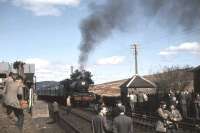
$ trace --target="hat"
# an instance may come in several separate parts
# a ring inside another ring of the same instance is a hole
[[[121,112],[125,112],[125,107],[126,106],[123,105],[119,106],[120,113]]]

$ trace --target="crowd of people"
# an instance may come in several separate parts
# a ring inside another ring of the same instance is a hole
[[[186,122],[189,119],[195,120],[196,122],[196,126],[199,126],[198,121],[199,123],[200,109],[200,95],[197,93],[192,93],[187,90],[180,91],[182,92],[170,90],[168,94],[164,99],[165,99],[165,103],[163,100],[160,104],[160,106],[157,111],[158,115],[158,121],[156,125],[156,128],[157,132],[163,132],[176,133],[178,128],[178,124],[183,118]],[[169,105],[169,108],[167,108],[167,105]]]
[[[157,105],[158,101],[165,101],[167,105],[171,105],[173,104],[181,113],[184,119],[194,119],[198,121],[200,120],[200,94],[198,93],[194,93],[190,92],[187,90],[179,91],[175,91],[171,89],[170,89],[168,94],[167,94],[163,97],[158,96],[160,95],[155,95],[151,96],[147,94],[141,92],[137,93],[132,92],[128,93],[129,103],[129,104],[131,111],[131,112],[142,113],[148,113],[153,112],[155,111],[153,107],[153,106]],[[155,98],[152,98],[153,97]]]
[[[194,119],[198,121],[200,120],[200,95],[197,93],[192,93],[187,90],[181,91],[182,92],[177,91],[175,92],[172,90],[170,90],[167,97],[166,98],[167,104],[172,104],[176,106],[181,113],[184,119],[188,119],[190,118]]]
[[[164,132],[171,133],[176,133],[178,129],[178,121],[179,123],[182,119],[182,116],[179,111],[174,104],[171,104],[168,109],[167,106],[167,104],[163,101],[161,101],[160,104],[160,106],[157,111],[158,115],[158,120],[156,124],[156,132],[159,133],[166,133]]]
[[[134,131],[133,126],[129,127],[128,124],[131,120],[131,116],[132,116],[136,113],[140,113],[147,116],[148,112],[150,115],[156,116],[157,120],[155,124],[155,129],[157,133],[162,133],[160,132],[169,133],[176,133],[178,130],[179,126],[178,126],[180,121],[186,121],[189,119],[195,120],[197,125],[200,119],[200,96],[197,92],[196,94],[192,93],[187,90],[175,92],[172,88],[164,97],[159,97],[155,95],[151,96],[142,92],[136,92],[130,91],[127,96],[128,105],[122,105],[121,101],[117,102],[116,107],[106,107],[104,103],[100,106],[100,110],[98,116],[93,119],[92,128],[94,133],[121,133],[121,127],[123,127],[123,133],[133,133]],[[153,109],[151,115],[149,111],[151,110],[147,109],[153,106],[157,107]],[[112,118],[108,117],[112,116]]]

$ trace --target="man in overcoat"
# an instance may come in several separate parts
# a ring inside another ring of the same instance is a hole
[[[108,126],[106,117],[107,109],[106,107],[102,107],[98,115],[93,118],[92,123],[92,133],[107,133],[105,132],[109,131],[109,127]]]
[[[119,107],[120,111],[120,115],[118,115],[115,119],[114,117],[113,128],[113,133],[133,133],[133,123],[131,118],[125,115],[125,105],[124,107],[123,105]]]
[[[186,114],[188,113],[187,108],[187,96],[186,91],[182,91],[180,95],[180,103],[182,114],[184,118],[187,118],[188,115]]]
[[[4,102],[7,108],[7,114],[10,115],[13,111],[16,117],[17,117],[17,122],[16,124],[21,130],[23,126],[24,117],[23,110],[21,108],[20,101],[22,98],[23,92],[22,83],[23,85],[22,78],[23,77],[17,77],[17,78],[14,82],[13,79],[10,77],[9,76],[6,80],[5,91],[5,97]]]
[[[52,105],[53,109],[53,123],[57,122],[59,118],[59,106],[57,102],[55,100]]]

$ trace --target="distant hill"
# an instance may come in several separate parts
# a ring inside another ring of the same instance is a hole
[[[192,68],[180,69],[176,67],[166,69],[164,72],[157,73],[150,75],[144,75],[143,77],[148,80],[156,84],[157,86],[157,92],[160,93],[168,93],[169,89],[182,90],[187,89],[188,91],[192,91],[194,90],[193,81],[193,75]],[[99,84],[96,84],[92,86],[90,86],[89,91],[99,95],[112,96],[120,96],[120,86],[128,80],[130,80],[131,76],[130,78],[114,81],[107,82]],[[153,93],[149,89],[145,92],[150,94]]]
[[[44,88],[50,86],[58,85],[59,82],[53,81],[40,81],[42,82],[37,82],[36,84],[36,88],[39,89]]]

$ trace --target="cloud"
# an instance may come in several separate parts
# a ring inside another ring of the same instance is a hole
[[[167,57],[179,54],[180,53],[186,52],[187,53],[196,54],[200,54],[200,43],[196,42],[187,42],[183,43],[177,46],[171,46],[160,52],[159,51],[159,55]]]
[[[35,74],[37,78],[37,81],[59,81],[69,77],[70,71],[70,65],[60,62],[52,62],[44,59],[36,58],[28,58],[30,59],[25,59],[24,62],[32,64],[35,64],[36,73]]]
[[[123,62],[125,57],[123,56],[114,56],[110,57],[104,58],[98,60],[97,63],[99,65],[114,65],[119,64]]]
[[[10,2],[15,6],[21,7],[32,12],[34,15],[39,16],[58,16],[62,15],[62,11],[63,7],[72,6],[77,6],[80,2],[80,0],[0,0],[3,2]]]

